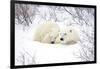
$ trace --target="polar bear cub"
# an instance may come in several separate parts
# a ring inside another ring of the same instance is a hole
[[[60,36],[56,38],[56,43],[69,44],[73,44],[77,43],[80,39],[79,38],[79,34],[77,30],[76,29],[76,28],[69,26],[68,27],[64,27],[60,29],[59,35]]]
[[[54,44],[57,37],[58,37],[59,33],[59,27],[57,23],[48,21],[46,22],[45,22],[41,24],[39,24],[39,25],[36,29],[34,36],[34,40],[37,41],[44,43],[47,43]]]

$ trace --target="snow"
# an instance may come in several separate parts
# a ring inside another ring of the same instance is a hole
[[[74,45],[70,45],[56,44],[51,44],[41,43],[33,40],[34,36],[33,38],[34,29],[29,31],[23,32],[25,31],[20,30],[20,28],[16,28],[19,26],[16,26],[15,37],[15,59],[16,59],[15,61],[16,65],[22,65],[23,61],[24,61],[25,66],[27,64],[36,64],[34,63],[39,64],[53,63],[57,63],[70,62],[74,62],[81,61],[79,58],[78,59],[74,53],[79,54],[78,51],[79,47],[80,47],[78,43]],[[22,57],[23,54],[25,58],[25,61]],[[35,61],[35,63],[31,61],[34,59]],[[31,58],[34,57],[36,58]]]

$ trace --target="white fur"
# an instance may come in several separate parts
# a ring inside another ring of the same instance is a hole
[[[59,34],[59,28],[58,24],[57,24],[53,22],[47,21],[47,22],[40,24],[39,24],[38,28],[37,28],[34,36],[34,40],[37,41],[44,43],[52,43],[50,42],[55,41],[56,38]]]

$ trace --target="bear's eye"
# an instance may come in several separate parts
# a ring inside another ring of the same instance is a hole
[[[72,32],[72,30],[69,31]]]

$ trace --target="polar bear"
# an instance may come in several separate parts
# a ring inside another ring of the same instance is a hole
[[[71,45],[69,44],[74,44],[78,42],[80,40],[78,30],[77,32],[76,28],[69,26],[68,27],[64,27],[60,29],[59,36],[58,38],[57,36],[55,43],[59,43],[66,44]]]
[[[44,43],[48,43],[53,44],[55,43],[56,37],[58,37],[59,33],[59,27],[57,23],[48,21],[46,22],[45,22],[41,24],[39,24],[39,25],[36,29],[34,37],[34,40],[37,41]]]

